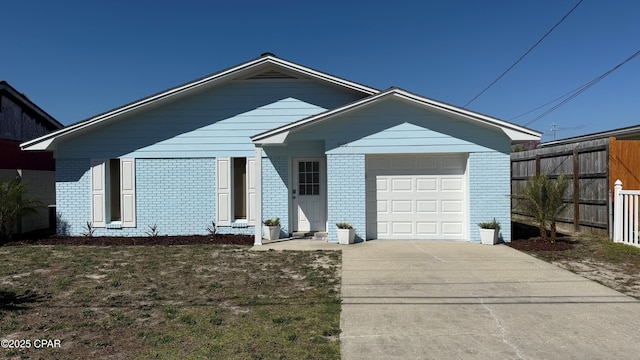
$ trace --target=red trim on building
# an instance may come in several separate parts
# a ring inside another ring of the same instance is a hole
[[[14,169],[37,170],[44,170],[55,171],[55,162],[52,152],[44,151],[21,151],[19,146],[21,142],[12,140],[0,139],[0,169]]]

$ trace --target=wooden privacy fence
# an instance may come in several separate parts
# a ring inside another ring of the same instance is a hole
[[[579,141],[541,147],[533,150],[511,153],[512,213],[515,219],[524,215],[517,209],[517,199],[528,178],[540,174],[546,175],[553,179],[564,173],[573,180],[565,200],[568,206],[563,215],[557,219],[559,230],[575,232],[588,232],[611,236],[613,232],[613,208],[610,203],[613,199],[614,181],[619,178],[626,187],[640,189],[640,140],[618,140],[614,137],[591,140]]]
[[[640,198],[640,190],[623,190],[621,180],[616,180],[614,190],[614,213],[613,236],[614,242],[619,242],[638,247],[640,247],[638,229],[638,214],[639,206],[638,202]]]
[[[557,219],[559,230],[581,232],[592,232],[604,234],[608,234],[609,224],[609,139],[598,139],[583,142],[536,149],[511,154],[511,174],[512,214],[522,217],[526,216],[518,208],[518,197],[527,180],[531,177],[542,174],[554,179],[563,174],[572,180],[565,201],[568,205],[564,213]]]

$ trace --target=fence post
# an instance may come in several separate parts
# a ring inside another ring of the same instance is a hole
[[[620,192],[622,189],[622,183],[618,178],[614,185],[614,225],[613,238],[614,242],[621,242],[622,238],[623,216],[622,212],[623,208],[623,202],[620,196]]]

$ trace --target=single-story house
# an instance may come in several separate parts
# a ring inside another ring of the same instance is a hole
[[[48,205],[55,205],[55,163],[51,152],[26,152],[20,151],[20,144],[24,142],[63,128],[63,125],[33,102],[25,95],[17,90],[5,81],[0,81],[0,181],[11,179],[18,179],[27,186],[26,197],[38,200],[41,204],[36,213],[27,215],[17,221],[14,233],[21,234],[35,230],[46,229],[50,226],[49,210]]]
[[[283,237],[300,232],[327,232],[329,241],[337,241],[335,223],[348,222],[355,226],[357,239],[407,239],[479,241],[478,222],[496,219],[502,223],[502,237],[510,242],[510,151],[512,144],[540,139],[540,132],[395,88],[382,91],[279,58],[268,52],[257,58],[123,106],[22,144],[24,150],[52,150],[56,159],[58,233],[81,235],[88,221],[95,230],[94,235],[144,236],[154,224],[162,235],[205,234],[213,222],[219,233],[254,234],[256,244],[262,244],[261,220],[280,217]]]

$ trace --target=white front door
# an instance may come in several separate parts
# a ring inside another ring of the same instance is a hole
[[[293,160],[293,180],[292,193],[293,217],[294,231],[301,232],[322,231],[326,231],[327,208],[326,207],[326,163],[324,158],[297,158]]]

